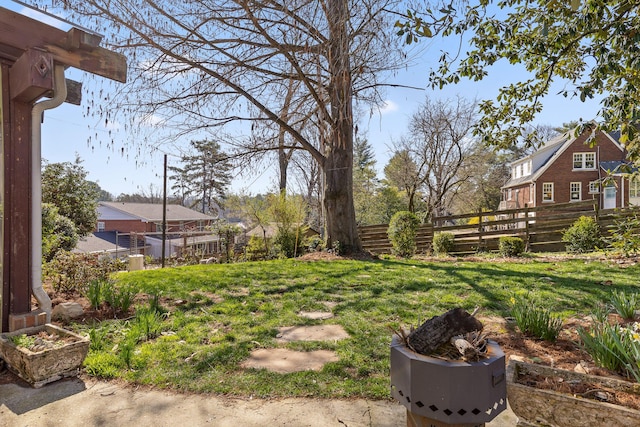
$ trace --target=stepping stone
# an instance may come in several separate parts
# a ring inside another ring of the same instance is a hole
[[[329,319],[334,317],[333,313],[329,312],[299,312],[299,316],[309,319],[316,320],[324,320]]]
[[[279,333],[277,336],[277,341],[281,342],[304,341],[335,341],[348,338],[349,334],[339,325],[320,325],[318,326],[301,326],[285,327],[279,328]]]
[[[248,359],[240,365],[244,368],[254,368],[258,369],[263,368],[278,373],[286,373],[310,370],[318,371],[321,370],[325,363],[338,361],[339,359],[334,352],[326,350],[320,350],[308,352],[303,352],[284,349],[259,349],[253,351]]]

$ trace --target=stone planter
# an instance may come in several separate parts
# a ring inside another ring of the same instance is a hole
[[[481,426],[493,419],[507,407],[505,372],[505,355],[495,342],[488,341],[488,357],[475,362],[469,362],[454,360],[450,361],[418,354],[406,347],[399,337],[394,336],[391,345],[391,386],[392,396],[407,408],[407,426]]]
[[[584,374],[545,366],[510,360],[507,369],[507,379],[508,399],[512,410],[519,420],[517,426],[538,426],[561,427],[600,426],[617,427],[636,426],[640,425],[640,411],[609,403],[592,399],[550,390],[540,389],[519,383],[527,375],[537,375],[557,381],[568,382],[581,382],[594,385],[593,392],[597,391],[599,387],[640,394],[640,384],[611,378]]]
[[[7,364],[10,370],[36,388],[48,383],[65,377],[77,375],[80,367],[88,352],[90,340],[51,324],[37,327],[24,329],[0,335],[0,356]],[[21,334],[34,335],[43,331],[65,338],[65,343],[57,347],[34,352],[22,347],[17,347],[10,338]]]

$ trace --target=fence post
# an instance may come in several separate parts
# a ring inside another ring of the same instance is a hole
[[[482,214],[482,208],[479,208],[478,211],[478,252],[479,252],[483,251],[484,247],[483,238],[483,230],[482,219],[483,215]]]
[[[529,215],[528,204],[525,204],[524,210],[525,222],[525,251],[530,251],[530,238],[529,219]]]

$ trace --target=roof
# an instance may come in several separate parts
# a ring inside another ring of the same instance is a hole
[[[93,233],[79,240],[73,252],[91,253],[106,252],[119,252],[124,253],[129,251],[129,249],[123,246],[116,245],[111,238],[111,234],[116,234],[109,232],[102,233]]]
[[[113,209],[138,218],[145,222],[162,222],[163,216],[163,204],[136,203],[114,202],[99,202],[98,205]],[[175,204],[167,204],[166,217],[168,221],[187,221],[214,220],[218,218]]]
[[[207,235],[195,235],[183,237],[169,238],[168,237],[167,242],[170,242],[172,247],[183,247],[186,240],[186,246],[192,246],[192,245],[209,243],[218,242],[222,239],[216,234],[209,234]],[[163,240],[155,237],[148,236],[147,239],[159,240]]]
[[[270,238],[276,236],[278,231],[278,224],[274,222],[271,222],[263,226],[259,225],[250,230],[246,232],[246,235],[250,237],[257,237],[261,238],[265,237]],[[319,232],[312,228],[308,226],[306,226],[305,236],[308,237],[316,235],[319,235]]]
[[[578,126],[576,128],[552,139],[546,143],[537,151],[512,163],[515,164],[523,161],[527,159],[539,159],[541,156],[544,161],[538,165],[529,175],[515,179],[511,179],[501,188],[506,188],[513,187],[524,184],[534,182],[539,178],[541,174],[547,170],[556,158],[570,147],[582,134],[577,134]],[[612,133],[602,133],[607,137],[622,151],[623,149],[617,138],[620,134]],[[588,128],[585,132],[589,132]],[[544,156],[547,156],[545,160]]]
[[[566,132],[563,134],[559,135],[544,143],[539,149],[532,153],[511,163],[511,165],[514,165],[530,159],[532,162],[532,167],[537,167],[537,169],[532,170],[530,174],[519,178],[509,180],[502,188],[512,187],[527,183],[534,181],[538,171],[543,169],[548,164],[555,154],[559,152],[566,144],[570,145],[569,141],[573,142],[577,137],[571,137],[572,133],[570,132]]]
[[[622,161],[604,161],[600,163],[600,168],[604,171],[608,173],[616,175],[617,174],[621,174],[634,173],[638,171],[638,168],[633,166],[632,162]]]

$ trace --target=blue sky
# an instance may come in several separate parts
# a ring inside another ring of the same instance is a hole
[[[51,162],[73,161],[77,154],[83,161],[83,165],[88,172],[88,179],[98,182],[101,187],[115,195],[122,193],[148,192],[151,185],[157,191],[162,188],[163,153],[144,150],[137,156],[135,150],[121,150],[123,142],[118,142],[112,147],[107,146],[112,129],[106,128],[102,119],[88,117],[84,114],[97,81],[83,73],[69,69],[66,76],[84,83],[83,106],[64,105],[46,112],[42,132],[42,157]],[[386,90],[387,107],[369,117],[366,113],[359,124],[359,135],[367,137],[376,151],[377,169],[381,172],[390,156],[390,145],[404,133],[410,116],[424,100],[427,95],[434,99],[452,98],[459,94],[469,99],[494,99],[500,86],[526,76],[520,67],[503,64],[490,70],[488,79],[478,82],[463,81],[456,85],[449,86],[440,91],[403,89],[397,88]],[[557,126],[570,121],[580,119],[588,120],[595,119],[599,106],[598,101],[594,100],[583,103],[576,99],[566,98],[559,95],[550,95],[544,101],[545,107],[534,123]],[[447,44],[425,40],[421,42],[421,53],[414,66],[395,75],[387,82],[426,88],[429,69],[434,66],[442,48],[448,48]],[[264,167],[258,175],[233,180],[233,191],[244,190],[254,194],[275,187],[276,171]],[[558,83],[550,93],[556,94],[562,87]],[[175,156],[171,156],[168,163],[175,164],[177,160]],[[0,5],[8,5],[7,0],[0,0]]]

